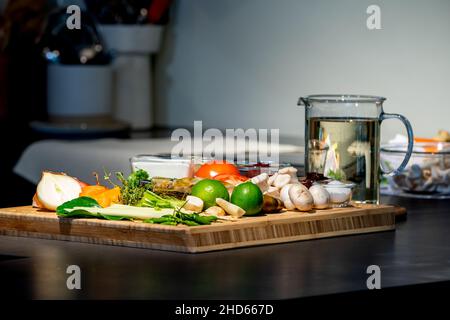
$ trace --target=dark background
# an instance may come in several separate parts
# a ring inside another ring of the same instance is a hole
[[[51,135],[31,129],[30,123],[34,121],[51,121],[47,113],[47,83],[47,62],[44,58],[43,50],[46,46],[63,47],[71,48],[70,41],[84,41],[89,45],[86,35],[82,33],[73,33],[68,36],[63,31],[59,41],[53,41],[49,35],[49,26],[60,18],[66,19],[66,7],[58,8],[54,0],[15,0],[11,1],[0,1],[0,5],[6,3],[5,7],[0,12],[0,133],[2,149],[0,161],[0,207],[5,207],[29,204],[34,193],[35,186],[12,172],[12,170],[25,148],[33,142],[43,139],[92,139],[108,137],[129,138],[132,133],[127,127],[119,133],[110,133],[103,136],[97,135],[70,136],[60,135]],[[87,0],[90,10],[82,14],[82,23],[99,23],[98,17],[102,19],[101,23],[113,23],[136,24],[136,13],[125,9],[144,7],[148,7],[154,3],[170,4],[172,0]],[[108,63],[106,54],[86,63],[91,64],[97,64]],[[160,133],[161,128],[155,127],[144,130],[145,137]],[[155,24],[164,24],[168,23],[169,12],[165,12]],[[77,63],[66,59],[61,63],[68,64]],[[151,20],[150,9],[147,16]],[[149,23],[141,19],[139,23]],[[163,132],[167,131],[164,127]]]
[[[33,195],[33,186],[13,173],[12,169],[24,149],[32,142],[38,139],[31,130],[29,124],[33,120],[46,119],[46,62],[42,57],[36,42],[39,36],[40,27],[44,22],[45,16],[50,9],[49,4],[44,0],[24,1],[19,0],[12,4],[5,10],[4,14],[10,14],[9,18],[5,16],[0,18],[3,34],[7,31],[9,35],[7,40],[2,38],[2,50],[0,54],[0,124],[2,148],[0,163],[0,178],[2,182],[0,188],[0,207],[22,204]]]

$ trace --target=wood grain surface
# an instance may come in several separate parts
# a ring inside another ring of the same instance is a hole
[[[205,226],[169,226],[126,221],[111,221],[96,219],[86,219],[58,218],[54,212],[45,211],[28,206],[0,209],[0,234],[100,244],[145,248],[194,253],[259,245],[279,243],[356,234],[384,231],[395,229],[395,214],[399,208],[387,205],[354,205],[353,207],[318,210],[308,213],[293,211],[254,217],[246,217],[234,222],[220,222]]]

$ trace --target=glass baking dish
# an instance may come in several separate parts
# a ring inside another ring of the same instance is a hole
[[[130,158],[131,167],[133,172],[139,169],[143,169],[148,173],[150,177],[156,177],[173,178],[178,179],[188,177],[193,177],[194,171],[194,162],[192,158],[183,158],[171,157],[171,155],[138,155]]]
[[[425,142],[423,143],[415,143],[411,157],[405,169],[400,174],[393,176],[388,176],[387,180],[393,194],[403,192],[413,194],[426,196],[439,195],[450,195],[450,143],[442,142]],[[402,160],[406,152],[406,145],[386,145],[381,147],[381,164],[383,168],[391,169],[397,167]]]

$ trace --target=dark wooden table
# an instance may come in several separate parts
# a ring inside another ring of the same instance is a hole
[[[252,299],[293,298],[347,292],[366,289],[366,267],[374,264],[380,266],[382,288],[450,280],[450,200],[419,200],[383,197],[383,202],[397,204],[407,207],[408,215],[407,221],[399,221],[395,232],[388,232],[256,247],[201,254],[186,254],[158,251],[45,240],[0,236],[0,294],[10,297],[41,299],[126,299],[130,298],[145,299],[212,299],[247,298]],[[67,275],[66,268],[70,265],[77,265],[81,268],[82,290],[68,290],[66,286]]]

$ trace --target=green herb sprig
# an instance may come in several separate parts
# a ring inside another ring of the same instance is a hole
[[[122,204],[129,205],[137,205],[144,195],[146,191],[150,189],[151,185],[148,183],[141,183],[149,180],[149,176],[147,172],[141,169],[140,169],[130,174],[127,179],[121,172],[116,173],[117,179],[122,183],[121,190],[121,200]]]

